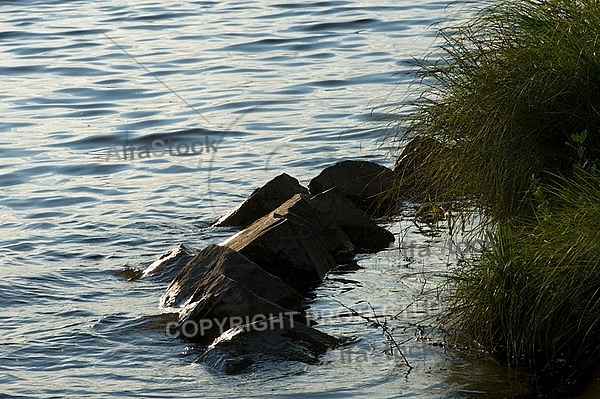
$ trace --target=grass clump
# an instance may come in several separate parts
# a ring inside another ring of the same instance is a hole
[[[545,377],[559,375],[566,384],[574,382],[594,365],[600,354],[600,177],[594,173],[579,171],[573,178],[557,178],[545,196],[546,202],[536,210],[536,218],[525,224],[517,226],[501,226],[496,231],[491,249],[483,253],[476,264],[461,270],[454,278],[456,285],[453,307],[449,321],[478,344],[502,357],[514,366],[534,367],[544,372]]]
[[[408,105],[413,112],[401,121],[398,133],[407,145],[395,167],[400,177],[399,190],[409,186],[419,200],[438,202],[457,199],[452,210],[465,213],[477,209],[485,222],[478,227],[493,230],[493,247],[454,275],[453,302],[447,320],[452,327],[488,350],[502,356],[511,365],[533,367],[550,375],[559,370],[566,381],[572,382],[589,370],[600,352],[600,172],[596,172],[600,155],[600,2],[595,0],[500,0],[486,3],[462,24],[440,30],[442,45],[431,57],[436,61],[422,63],[421,70],[425,93]]]
[[[416,172],[422,175],[415,181],[436,186],[438,195],[466,198],[495,220],[502,221],[532,212],[527,198],[536,179],[546,179],[546,173],[570,173],[573,158],[581,155],[592,163],[600,154],[600,2],[589,0],[501,0],[489,3],[461,26],[441,29],[442,44],[440,50],[431,55],[437,60],[431,63],[423,62],[421,70],[427,90],[412,106],[417,110],[402,121],[404,138],[426,138],[436,140],[450,151],[436,151]],[[575,149],[567,144],[573,136],[585,132],[588,138]],[[424,184],[420,191],[431,191]]]

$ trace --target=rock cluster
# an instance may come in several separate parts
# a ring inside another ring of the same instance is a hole
[[[281,359],[310,363],[318,361],[318,355],[339,344],[339,340],[312,328],[303,315],[304,295],[321,283],[326,273],[336,266],[351,262],[356,253],[380,251],[395,241],[393,234],[376,224],[372,217],[382,216],[395,206],[385,195],[394,185],[394,171],[367,161],[345,161],[325,169],[304,188],[295,178],[283,173],[253,192],[240,206],[215,222],[213,226],[237,226],[240,231],[219,245],[210,245],[194,255],[181,245],[163,255],[144,271],[144,275],[159,275],[172,280],[160,299],[161,309],[179,314],[177,321],[169,327],[172,334],[206,345],[207,350],[200,358],[207,364],[228,373],[240,372],[254,363],[257,358]]]

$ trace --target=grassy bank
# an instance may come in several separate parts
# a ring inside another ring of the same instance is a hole
[[[467,338],[500,356],[512,365],[532,367],[550,374],[559,369],[562,377],[572,382],[589,370],[600,352],[600,176],[596,171],[600,148],[600,2],[589,0],[502,0],[485,3],[467,22],[440,31],[443,46],[421,65],[421,86],[426,88],[417,101],[409,105],[414,111],[400,123],[399,135],[405,143],[418,137],[420,143],[419,154],[403,172],[403,178],[424,201],[441,202],[453,198],[455,211],[478,210],[486,222],[478,227],[494,229],[493,249],[471,262],[455,276],[454,302],[447,319],[451,327],[465,334]]]
[[[446,195],[466,197],[495,219],[502,221],[531,211],[528,199],[532,183],[537,179],[546,179],[546,172],[569,173],[581,150],[586,159],[592,160],[598,158],[600,117],[600,4],[592,0],[570,1],[501,0],[492,2],[473,18],[459,26],[441,30],[442,48],[432,55],[433,63],[424,62],[421,69],[423,87],[428,87],[414,105],[418,109],[403,121],[402,135],[409,138],[416,136],[433,138],[452,150],[438,153],[423,173],[447,190]],[[588,131],[587,139],[576,149],[564,144],[573,136]]]

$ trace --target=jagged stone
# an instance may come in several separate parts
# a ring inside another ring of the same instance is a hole
[[[395,209],[395,203],[389,193],[394,188],[395,176],[390,169],[372,162],[348,160],[336,164],[325,169],[309,182],[309,190],[313,196],[331,188],[336,188],[358,208],[373,216],[385,216]]]
[[[296,194],[308,194],[308,190],[299,184],[298,180],[288,174],[284,173],[271,180],[263,186],[257,189],[241,204],[235,209],[228,214],[223,216],[213,224],[215,227],[234,226],[245,228],[257,220],[275,209]]]
[[[332,188],[312,197],[311,202],[327,216],[327,223],[339,226],[358,250],[369,252],[376,252],[388,247],[395,239],[393,234],[387,230],[379,226],[367,215],[341,194],[337,188]]]
[[[337,347],[341,342],[335,338],[286,316],[278,317],[258,321],[245,325],[241,325],[229,330],[214,340],[199,360],[208,366],[229,374],[235,374],[245,371],[250,366],[258,362],[271,361],[276,362],[289,361],[315,364],[319,362],[319,357],[329,349]]]
[[[302,302],[303,298],[296,290],[284,283],[281,279],[268,273],[239,253],[227,247],[211,245],[193,257],[164,292],[159,305],[166,310],[176,310],[180,313],[175,328],[180,336],[186,339],[200,341],[210,340],[227,328],[250,320],[257,315],[265,315],[289,312],[289,308],[294,308]]]
[[[327,217],[312,203],[307,195],[297,194],[275,210],[221,244],[238,251],[261,266],[265,270],[279,277],[294,288],[306,289],[318,285],[326,273],[338,263],[345,263],[353,259],[355,248],[339,226],[327,224]]]
[[[143,270],[141,277],[149,277],[151,276],[161,281],[167,282],[172,280],[175,276],[187,263],[193,256],[193,252],[182,244],[178,244],[177,246],[167,251],[161,255],[151,264]]]

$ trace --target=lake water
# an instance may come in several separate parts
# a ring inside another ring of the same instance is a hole
[[[397,103],[410,93],[412,61],[431,51],[435,33],[431,26],[456,16],[448,1],[352,0],[309,2],[225,1],[54,1],[6,0],[0,3],[0,114],[0,304],[0,397],[67,397],[421,397],[430,398],[503,397],[521,390],[509,371],[487,360],[477,360],[440,347],[443,337],[430,328],[443,305],[435,288],[456,262],[444,238],[431,235],[401,218],[387,227],[399,236],[405,234],[402,256],[397,243],[387,251],[357,257],[362,269],[346,274],[331,274],[316,292],[309,313],[319,321],[317,328],[329,334],[357,339],[350,352],[332,351],[317,365],[290,364],[268,365],[237,376],[224,376],[196,362],[198,348],[167,336],[157,305],[165,284],[150,280],[129,281],[117,273],[125,268],[143,268],[161,253],[181,242],[197,250],[230,236],[233,230],[207,228],[211,221],[243,200],[252,190],[285,170],[305,184],[324,167],[343,159],[368,159],[391,166],[393,161],[383,137],[397,115]],[[346,306],[372,318],[374,312],[384,319],[413,368],[410,372],[398,357],[384,356],[387,343],[382,331],[360,317],[349,315]],[[125,160],[122,145],[137,148]],[[153,147],[164,142],[162,153]]]

